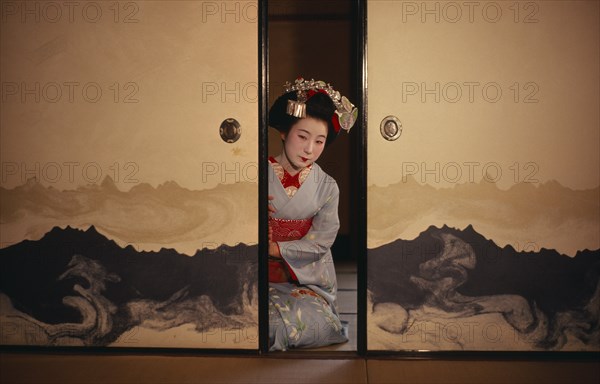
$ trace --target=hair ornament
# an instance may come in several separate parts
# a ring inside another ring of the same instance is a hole
[[[306,117],[306,101],[316,93],[322,93],[328,95],[333,102],[336,108],[335,114],[332,118],[336,131],[343,129],[347,132],[351,129],[358,117],[358,110],[345,96],[341,96],[340,92],[333,89],[330,84],[312,79],[308,81],[301,77],[296,79],[294,85],[287,81],[284,86],[284,93],[297,91],[297,100],[288,100],[287,108],[286,110],[287,114],[298,118],[302,118]]]

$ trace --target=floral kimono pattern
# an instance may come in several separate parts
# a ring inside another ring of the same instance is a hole
[[[314,348],[347,341],[336,308],[337,282],[330,248],[334,241],[339,227],[338,210],[339,191],[335,180],[325,173],[317,164],[313,164],[301,177],[301,184],[290,193],[289,187],[282,184],[280,166],[271,158],[269,170],[269,192],[274,198],[271,203],[277,211],[273,214],[274,239],[278,244],[283,259],[292,277],[288,282],[269,283],[269,322],[270,350],[285,350],[291,348]]]

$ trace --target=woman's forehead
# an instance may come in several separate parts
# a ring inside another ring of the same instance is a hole
[[[300,119],[296,124],[292,126],[291,130],[301,130],[313,136],[322,136],[327,137],[328,130],[328,126],[324,121],[320,120],[310,117]]]

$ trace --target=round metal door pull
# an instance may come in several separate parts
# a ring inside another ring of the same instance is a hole
[[[220,135],[223,140],[228,143],[234,143],[240,138],[241,134],[241,128],[239,123],[236,119],[232,118],[227,118],[221,123],[219,131],[220,131]]]
[[[381,133],[384,138],[389,141],[393,141],[399,138],[402,132],[402,125],[400,121],[397,117],[393,116],[387,116],[381,121],[380,128]]]

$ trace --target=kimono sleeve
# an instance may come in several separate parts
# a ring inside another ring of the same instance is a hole
[[[311,263],[319,261],[328,253],[336,238],[340,225],[338,214],[339,194],[339,189],[334,180],[322,198],[324,203],[313,218],[312,226],[303,238],[298,240],[278,242],[281,253],[283,257],[292,267],[301,268]]]

